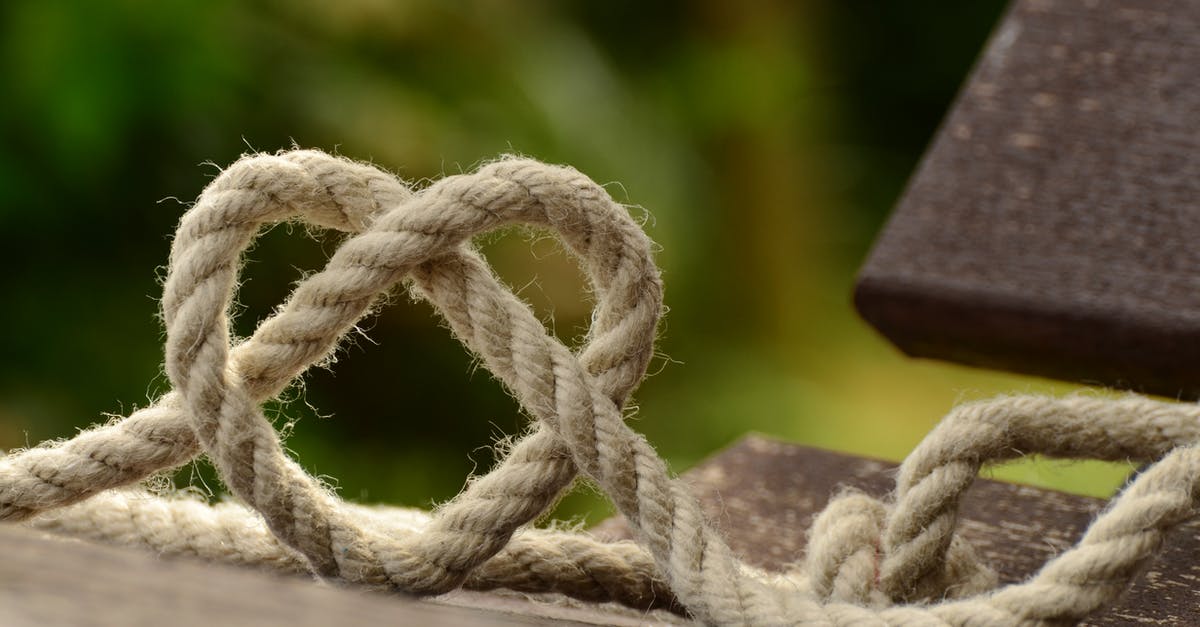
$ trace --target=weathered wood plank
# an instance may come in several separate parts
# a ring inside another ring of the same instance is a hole
[[[859,312],[907,354],[1169,395],[1200,398],[1200,248],[1193,242],[1200,229],[1200,41],[1200,0],[1016,0],[991,40],[861,272],[855,298]]]
[[[455,607],[318,585],[311,581],[283,578],[260,572],[181,559],[158,559],[151,554],[66,539],[12,525],[0,525],[0,625],[15,627],[57,625],[209,627],[213,625],[244,625],[290,627],[397,624],[483,627],[576,624],[500,611]]]
[[[704,503],[709,516],[716,521],[734,550],[750,563],[776,571],[801,559],[811,519],[842,486],[856,487],[879,497],[892,489],[896,465],[750,436],[709,459],[686,474]],[[1034,573],[1045,561],[1073,545],[1104,504],[1102,500],[988,480],[978,480],[963,500],[961,532],[999,572],[1003,583],[1019,581]],[[1161,557],[1138,580],[1124,600],[1115,607],[1087,621],[1086,625],[1124,625],[1145,624],[1200,625],[1200,565],[1194,557],[1200,553],[1200,521],[1194,521],[1172,535]],[[615,518],[600,524],[593,532],[610,539],[628,538],[630,532],[622,519]]]

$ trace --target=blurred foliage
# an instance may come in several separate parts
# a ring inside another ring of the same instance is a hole
[[[155,301],[174,223],[218,168],[247,151],[306,145],[367,159],[417,181],[470,169],[480,161],[508,151],[575,165],[633,208],[660,245],[670,311],[663,329],[662,358],[640,392],[635,423],[679,471],[749,431],[888,459],[901,459],[954,402],[1004,391],[1062,391],[1050,383],[902,358],[854,315],[848,299],[855,270],[1003,8],[999,0],[966,3],[802,2],[535,2],[410,0],[284,1],[11,0],[0,5],[0,72],[5,78],[0,110],[0,227],[10,262],[0,281],[7,305],[0,310],[0,448],[70,435],[107,412],[126,413],[166,390]],[[516,405],[443,330],[428,308],[399,297],[340,353],[332,370],[317,370],[270,413],[292,433],[286,442],[308,469],[336,478],[345,497],[425,506],[454,495],[469,472],[490,467],[492,442],[525,427]],[[567,341],[581,336],[589,316],[578,273],[553,243],[510,234],[481,243],[500,271]],[[268,233],[249,256],[236,329],[246,336],[305,272],[319,268],[337,241],[281,226]],[[1110,490],[1128,469],[1094,464],[1021,464],[998,474],[1093,493]],[[606,509],[587,495],[568,502],[562,511],[598,518]]]

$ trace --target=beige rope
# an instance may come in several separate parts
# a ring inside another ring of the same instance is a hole
[[[661,286],[646,235],[602,189],[574,170],[521,159],[502,159],[471,174],[446,178],[417,193],[373,167],[309,150],[246,157],[222,173],[183,217],[175,239],[162,305],[167,331],[166,367],[175,392],[121,421],[0,459],[0,518],[172,554],[185,554],[433,595],[459,586],[559,592],[591,600],[614,600],[637,607],[676,607],[706,622],[722,624],[1055,624],[1077,620],[1116,599],[1168,530],[1192,514],[1200,473],[1200,407],[1133,397],[1119,399],[1014,397],[964,405],[950,414],[903,463],[894,495],[885,503],[855,492],[838,496],[814,523],[804,564],[788,573],[767,574],[742,564],[705,520],[697,503],[646,442],[623,422],[621,406],[646,372],[661,306]],[[537,425],[497,467],[431,514],[348,505],[329,493],[286,455],[259,406],[328,354],[385,290],[405,279],[446,318],[454,332],[515,395]],[[1027,454],[1155,461],[1093,525],[1075,548],[1057,557],[1026,583],[995,589],[995,575],[955,533],[957,504],[983,463]],[[478,234],[515,222],[552,229],[581,261],[598,301],[587,341],[576,355],[548,334],[527,306],[501,285],[468,242]],[[293,218],[355,234],[341,245],[324,270],[301,283],[283,307],[248,340],[231,348],[228,315],[242,252],[263,225]],[[519,529],[551,506],[579,471],[594,480],[628,519],[639,542],[606,544],[575,533]],[[189,460],[203,450],[245,506],[156,497],[137,490],[113,490]]]

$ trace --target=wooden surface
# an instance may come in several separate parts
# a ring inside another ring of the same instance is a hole
[[[708,514],[718,522],[734,551],[753,564],[775,570],[802,558],[806,532],[814,515],[841,486],[853,486],[875,495],[884,495],[892,488],[896,465],[750,436],[705,462],[686,474],[704,500]],[[981,479],[967,492],[962,507],[962,533],[1000,573],[1003,583],[1018,581],[1035,572],[1048,559],[1073,545],[1103,504],[1102,500]],[[1193,522],[1171,536],[1161,557],[1141,576],[1122,603],[1082,624],[1089,625],[1200,625],[1200,561],[1200,522]],[[619,518],[602,523],[594,531],[612,539],[628,537],[627,527]]]
[[[297,627],[393,624],[487,626],[510,625],[636,625],[686,622],[664,611],[651,614],[513,594],[457,593],[432,601],[417,601],[393,594],[359,592],[250,570],[207,564],[185,559],[162,559],[140,552],[57,538],[16,526],[0,526],[0,625],[16,627],[39,625],[168,625],[179,627],[236,624]],[[775,569],[800,559],[811,518],[841,486],[854,486],[879,495],[890,489],[895,465],[750,436],[711,458],[686,475],[735,550],[758,566]],[[1043,561],[1070,546],[1102,505],[1100,500],[982,480],[970,490],[964,502],[962,532],[1000,572],[1005,581],[1016,581],[1035,571]],[[1171,537],[1164,554],[1139,580],[1124,603],[1086,623],[1091,625],[1200,624],[1200,593],[1193,584],[1200,576],[1200,525],[1193,523]],[[627,528],[615,518],[596,527],[595,534],[611,538],[625,537]]]
[[[1194,245],[1200,230],[1200,0],[1014,0],[862,269],[855,299],[861,314],[908,354],[1086,382],[1108,384],[1169,396],[1200,397],[1200,246]]]
[[[288,627],[402,624],[438,626],[468,625],[475,626],[544,625],[556,624],[549,620],[474,609],[402,601],[381,595],[361,593],[320,585],[308,580],[279,578],[263,573],[184,560],[165,560],[139,552],[62,539],[16,526],[0,526],[0,624],[9,627],[43,626],[206,627],[217,625],[243,625]]]

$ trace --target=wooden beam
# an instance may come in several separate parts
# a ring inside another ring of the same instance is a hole
[[[1200,202],[1200,34],[1200,0],[1016,0],[994,35],[861,271],[854,300],[861,314],[907,354],[1085,382],[1105,384],[1174,397],[1200,398]]]

